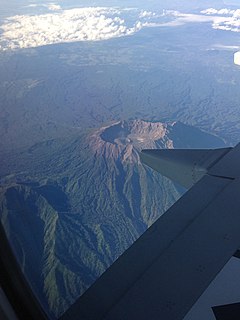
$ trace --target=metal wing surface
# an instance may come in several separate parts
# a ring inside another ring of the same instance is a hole
[[[233,304],[224,305],[220,306],[216,306],[212,308],[215,316],[216,318],[216,320],[239,320],[240,308],[240,303],[235,303]]]
[[[233,167],[238,163],[236,159],[240,159],[240,145],[232,149],[221,149],[217,151],[217,155],[206,167],[205,172],[197,183],[145,232],[69,309],[60,319],[64,320],[69,319],[94,320],[130,320],[134,319],[143,320],[148,319],[155,320],[182,320],[192,306],[231,257],[240,246],[240,192],[239,167],[234,171]]]

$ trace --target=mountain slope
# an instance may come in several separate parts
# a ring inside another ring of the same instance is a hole
[[[219,147],[224,144],[217,138],[180,123],[169,124],[158,122],[153,123],[140,120],[132,120],[114,123],[102,128],[62,139],[43,142],[25,150],[18,154],[2,161],[0,202],[1,206],[1,220],[23,270],[44,306],[49,313],[59,315],[85,291],[107,267],[163,213],[180,195],[181,190],[152,170],[142,166],[139,159],[138,151],[143,148],[204,147]]]

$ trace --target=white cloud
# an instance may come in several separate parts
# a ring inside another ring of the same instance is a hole
[[[36,4],[30,4],[24,7],[32,7],[33,8],[39,6]]]
[[[137,13],[134,22],[125,21],[123,14],[125,12],[115,8],[93,7],[82,8],[67,10],[62,10],[52,13],[37,15],[19,15],[8,18],[5,23],[1,26],[2,32],[0,35],[0,49],[4,50],[9,49],[28,48],[46,45],[66,42],[107,40],[115,37],[119,37],[133,34],[141,29],[143,25],[139,19],[139,12]],[[52,4],[50,9],[59,10],[58,6]]]
[[[201,11],[201,14],[189,14],[183,13],[176,11],[171,11],[165,10],[164,13],[165,16],[169,16],[176,17],[175,21],[171,21],[165,24],[169,26],[177,26],[182,24],[191,23],[197,23],[208,22],[212,23],[212,28],[222,30],[236,32],[240,32],[240,9],[232,10],[226,8],[218,10],[213,8],[210,8],[205,10]]]
[[[231,51],[235,49],[239,49],[239,46],[237,45],[228,45],[216,44],[211,48],[216,49],[227,50],[231,50]]]
[[[208,8],[208,9],[201,11],[201,13],[209,15],[226,15],[236,17],[240,17],[240,9],[233,10],[225,8],[223,9],[218,10],[213,8]]]
[[[214,15],[222,16],[220,20],[215,19],[214,17],[212,27],[215,29],[236,32],[240,32],[240,9],[233,10],[225,8],[223,9],[218,10],[213,8],[211,8],[201,11],[201,13],[211,16]]]
[[[143,10],[142,10],[139,15],[139,18],[147,18],[145,17],[150,18],[156,16],[156,13],[154,12]]]
[[[48,3],[50,4],[46,5],[47,8],[52,11],[56,11],[61,10],[61,6],[57,4],[53,3]]]
[[[211,16],[200,14],[198,14],[182,13],[178,11],[166,10],[164,12],[164,16],[172,17],[176,17],[173,20],[165,23],[164,26],[177,26],[189,23],[204,23],[208,22],[213,23],[220,23],[226,21],[226,17],[215,16]]]
[[[226,9],[226,8],[218,10],[213,8],[207,8],[209,9],[202,10],[201,13],[209,15],[228,15],[233,13],[234,11],[235,10]]]

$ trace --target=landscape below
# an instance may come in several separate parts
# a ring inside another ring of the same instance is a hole
[[[223,147],[224,143],[221,139],[179,122],[166,123],[137,120],[111,122],[103,127],[73,134],[64,138],[48,140],[20,150],[1,162],[1,187],[0,191],[1,219],[8,237],[20,264],[46,311],[50,314],[58,316],[64,312],[147,228],[177,200],[184,190],[159,174],[142,165],[139,158],[139,150],[146,148],[204,148]]]

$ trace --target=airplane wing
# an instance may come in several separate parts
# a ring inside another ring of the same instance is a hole
[[[147,319],[156,320],[182,320],[192,306],[223,267],[240,246],[240,168],[239,164],[240,154],[240,144],[233,148],[210,150],[200,150],[186,151],[185,156],[190,155],[190,160],[184,157],[184,150],[179,151],[171,150],[171,154],[167,151],[146,150],[142,152],[142,161],[155,169],[164,173],[178,181],[190,186],[195,182],[194,186],[187,192],[138,239],[59,319],[63,320],[70,319],[93,320],[130,320],[134,319],[143,320]],[[180,161],[180,170],[177,166]]]
[[[212,308],[215,316],[217,320],[239,320],[240,308],[240,303],[236,303],[232,304],[224,305],[220,306],[216,306]]]

